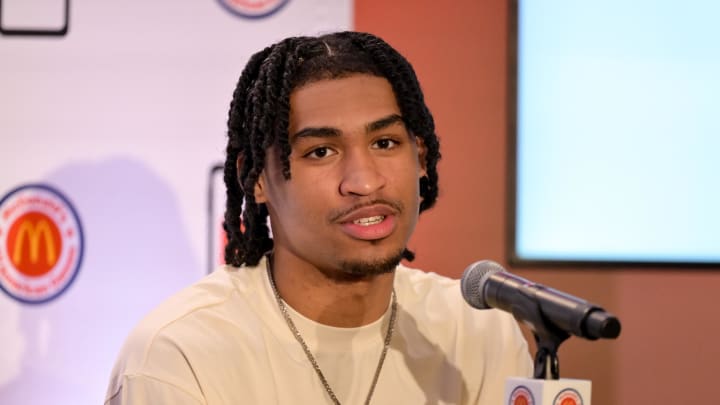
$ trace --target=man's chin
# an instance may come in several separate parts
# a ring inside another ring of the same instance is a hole
[[[345,281],[349,282],[362,280],[370,277],[385,274],[392,273],[403,258],[404,249],[401,250],[384,258],[374,258],[371,260],[345,260],[340,263],[341,271],[330,276],[338,281]]]

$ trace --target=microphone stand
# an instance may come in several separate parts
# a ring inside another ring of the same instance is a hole
[[[533,332],[538,349],[535,356],[534,371],[534,378],[538,379],[555,380],[559,380],[559,361],[557,353],[560,344],[569,337],[569,334],[563,332],[559,333],[549,332],[546,330],[541,331],[535,330]]]
[[[517,320],[521,320],[531,328],[537,345],[537,350],[534,362],[534,379],[557,380],[560,378],[559,371],[559,361],[557,352],[561,343],[568,339],[570,335],[566,332],[556,327],[550,322],[546,320],[537,301],[530,296],[522,293],[517,301],[514,304],[511,311]]]
[[[517,320],[531,327],[537,346],[534,362],[534,378],[510,377],[506,380],[505,403],[510,404],[526,403],[540,405],[553,405],[564,403],[591,405],[591,380],[560,378],[558,352],[560,345],[570,337],[570,333],[560,328],[545,315],[537,298],[538,289],[528,284],[525,288],[515,288],[511,306],[507,311],[511,312]],[[614,322],[607,323],[607,333],[602,337],[616,337],[619,332],[619,322],[614,318]]]
[[[532,330],[537,346],[534,362],[534,375],[532,379],[520,377],[509,377],[506,381],[505,403],[510,404],[523,403],[541,405],[554,405],[563,403],[591,405],[591,382],[587,380],[560,378],[559,371],[559,362],[557,352],[560,344],[569,338],[570,334],[556,327],[543,316],[538,305],[526,297],[518,300],[518,304],[513,306],[512,312],[516,319],[522,319]]]

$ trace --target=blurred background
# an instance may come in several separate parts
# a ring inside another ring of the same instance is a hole
[[[436,207],[423,215],[409,246],[418,256],[411,266],[458,278],[469,264],[481,259],[493,259],[520,275],[600,304],[621,319],[624,328],[618,340],[591,342],[571,337],[560,350],[561,377],[592,379],[594,404],[712,403],[716,396],[712,381],[720,350],[715,338],[720,330],[715,293],[720,290],[720,266],[541,263],[518,265],[513,256],[514,214],[514,101],[515,64],[512,2],[504,0],[460,0],[444,4],[423,0],[331,0],[151,2],[71,1],[66,20],[64,0],[3,0],[0,21],[0,272],[0,403],[4,405],[53,403],[86,404],[102,402],[113,361],[127,333],[144,314],[169,295],[205,275],[219,261],[221,244],[222,184],[213,168],[224,160],[225,122],[234,84],[250,54],[286,36],[350,29],[378,34],[405,55],[415,67],[437,125],[444,156],[440,164],[441,193]],[[19,236],[31,210],[41,211],[48,231],[26,226],[27,247]]]

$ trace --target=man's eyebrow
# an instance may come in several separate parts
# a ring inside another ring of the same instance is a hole
[[[377,120],[367,124],[366,127],[366,132],[369,133],[381,130],[391,126],[397,123],[404,123],[403,119],[400,115],[396,114],[392,114],[388,116]]]
[[[331,127],[307,127],[297,132],[290,137],[290,144],[294,143],[298,138],[317,137],[322,138],[337,137],[341,135],[341,131],[339,129]]]
[[[338,129],[333,127],[306,127],[290,136],[290,144],[292,144],[296,141],[301,138],[315,137],[320,138],[328,138],[341,136],[342,132]],[[365,129],[367,133],[378,131],[399,123],[404,123],[403,118],[397,114],[392,114],[387,116],[366,124]]]

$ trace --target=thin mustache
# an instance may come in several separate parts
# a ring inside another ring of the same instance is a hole
[[[350,214],[354,211],[366,207],[376,205],[385,205],[389,206],[399,213],[404,210],[403,204],[401,202],[397,202],[383,199],[375,199],[373,200],[357,204],[349,208],[339,211],[333,212],[330,216],[330,222],[336,222],[345,216]]]

